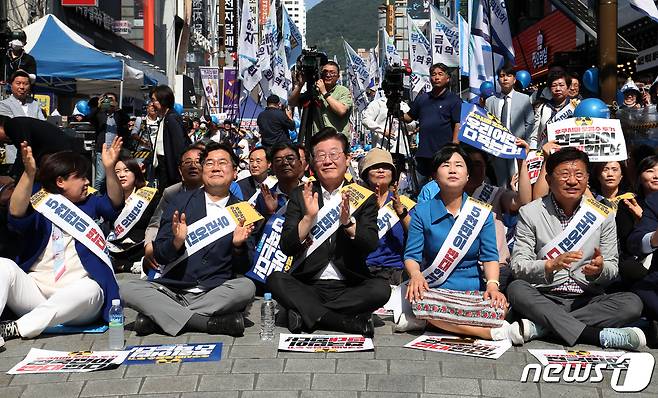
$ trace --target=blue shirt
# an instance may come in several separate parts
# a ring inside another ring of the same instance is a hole
[[[428,201],[436,197],[440,190],[438,184],[435,180],[431,180],[423,186],[417,198],[417,203],[420,203]]]
[[[422,269],[429,267],[433,261],[455,222],[455,218],[447,210],[440,196],[423,203],[419,203],[414,207],[415,211],[411,219],[404,259],[411,259],[421,264]],[[499,257],[497,249],[495,225],[493,217],[490,213],[479,234],[460,263],[456,267],[444,283],[437,287],[460,291],[484,289],[482,272],[478,262],[498,261]],[[463,193],[462,198],[462,208],[469,195]]]
[[[425,158],[432,158],[435,153],[447,143],[452,141],[454,125],[461,122],[461,107],[462,101],[458,96],[446,89],[440,96],[434,96],[425,92],[420,93],[413,102],[408,113],[414,120],[418,120],[420,128],[418,149],[416,153],[416,157]]]
[[[402,255],[404,251],[405,233],[402,225],[402,221],[400,221],[387,231],[385,235],[379,240],[378,246],[374,251],[370,253],[366,259],[366,264],[369,266],[403,268],[404,264],[403,263]],[[392,193],[390,193],[385,203],[388,203],[392,197]]]

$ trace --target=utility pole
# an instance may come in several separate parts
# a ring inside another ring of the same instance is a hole
[[[601,98],[605,103],[610,105],[616,99],[617,71],[617,27],[618,23],[617,16],[617,0],[599,0],[598,25],[599,65],[600,88]]]

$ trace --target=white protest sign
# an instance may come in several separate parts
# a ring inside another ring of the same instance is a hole
[[[561,147],[574,147],[587,153],[591,162],[623,161],[627,159],[627,151],[624,136],[619,119],[587,118],[571,118],[552,123],[547,125],[548,140],[555,140]]]

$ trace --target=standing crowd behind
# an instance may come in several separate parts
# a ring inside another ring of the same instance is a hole
[[[17,148],[16,160],[1,179],[0,268],[0,338],[34,338],[50,326],[106,323],[113,298],[139,312],[133,326],[138,335],[160,333],[174,336],[190,331],[241,336],[245,327],[245,310],[256,296],[269,291],[279,304],[277,322],[294,333],[329,330],[373,336],[381,321],[372,313],[382,307],[392,310],[395,331],[434,329],[490,340],[509,340],[518,346],[535,339],[551,338],[569,346],[581,343],[632,351],[657,342],[658,328],[658,236],[658,156],[654,147],[630,144],[628,160],[593,164],[584,152],[548,140],[547,128],[580,98],[578,77],[557,66],[550,69],[545,89],[529,95],[519,88],[513,68],[504,65],[497,74],[500,92],[480,101],[516,138],[516,145],[543,157],[538,179],[531,180],[526,159],[500,159],[458,140],[462,100],[449,90],[451,70],[441,63],[430,67],[431,91],[420,94],[396,116],[394,127],[384,122],[389,111],[380,97],[365,112],[363,121],[378,144],[357,159],[350,141],[352,100],[347,89],[339,84],[340,68],[334,61],[323,65],[313,98],[302,89],[306,83],[300,75],[289,98],[266,97],[267,107],[257,118],[258,131],[241,129],[230,120],[182,118],[175,108],[173,91],[167,86],[156,86],[150,93],[144,117],[130,117],[119,107],[116,93],[104,93],[78,121],[89,121],[96,132],[93,156],[77,153],[73,140],[30,107],[30,74],[17,69],[9,79],[13,96],[0,103],[0,140]],[[657,83],[628,80],[623,83],[621,110],[647,107],[656,102]],[[296,125],[282,101],[294,106],[311,101],[317,106],[305,145],[296,144]],[[400,188],[401,176],[420,182],[416,192]],[[116,281],[116,272],[134,272],[142,277]],[[407,142],[415,142],[412,159]]]

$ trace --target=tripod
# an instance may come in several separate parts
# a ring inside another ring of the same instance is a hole
[[[406,170],[409,184],[408,188],[414,196],[418,194],[420,190],[416,174],[416,169],[408,139],[409,134],[407,126],[405,122],[398,119],[402,113],[400,106],[401,100],[392,96],[387,99],[387,115],[385,124],[384,135],[380,143],[380,148],[391,153],[398,175],[394,178],[398,179],[402,173]],[[395,148],[391,148],[393,143],[392,134],[395,134]],[[397,123],[397,128],[394,127]]]

